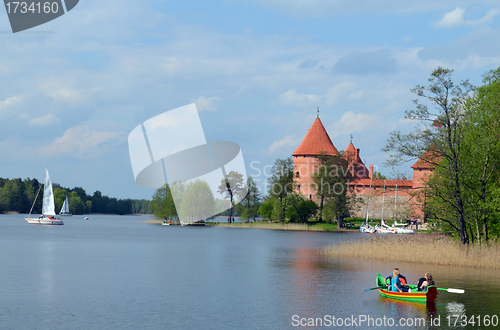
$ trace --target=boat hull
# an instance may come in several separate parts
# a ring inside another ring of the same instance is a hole
[[[48,225],[64,225],[63,221],[61,219],[57,219],[39,218],[27,218],[25,219],[28,223],[29,224]]]
[[[437,291],[436,287],[429,287],[426,292],[418,292],[420,291],[410,293],[406,292],[394,292],[385,290],[379,288],[380,295],[383,297],[408,301],[421,302],[434,302],[437,295]]]
[[[376,285],[377,284],[380,295],[383,297],[408,301],[421,302],[434,302],[437,296],[437,288],[434,286],[429,286],[426,291],[417,291],[417,285],[408,285],[412,292],[396,292],[388,291],[383,278],[377,273]]]

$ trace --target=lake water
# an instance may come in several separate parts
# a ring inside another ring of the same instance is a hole
[[[469,322],[471,317],[500,317],[500,276],[498,272],[464,268],[442,267],[330,258],[318,256],[317,250],[331,243],[354,238],[363,234],[353,233],[302,232],[235,228],[163,226],[144,223],[146,216],[112,216],[92,215],[88,221],[78,216],[64,218],[65,226],[47,226],[27,225],[23,215],[0,215],[0,329],[290,329],[300,322],[306,325],[309,318],[322,318],[327,326],[332,315],[343,320],[357,320],[357,329],[382,328],[359,322],[362,315],[376,319],[390,318],[409,324],[415,318],[424,318],[427,325],[406,327],[412,329],[495,329],[471,324],[464,326],[447,326],[449,315],[452,325],[455,320],[451,315],[466,315]],[[395,266],[413,283],[426,272],[431,272],[439,287],[465,289],[465,295],[440,292],[435,306],[381,298],[377,291],[362,292],[363,288],[374,287],[377,271],[387,276]],[[433,327],[429,323],[440,319],[440,327]],[[401,251],[410,257],[419,251]]]

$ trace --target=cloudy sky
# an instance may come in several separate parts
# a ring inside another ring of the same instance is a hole
[[[249,166],[262,169],[276,159],[290,156],[301,141],[316,117],[316,107],[320,106],[320,116],[337,149],[346,149],[351,133],[364,161],[378,165],[382,173],[390,174],[391,169],[383,166],[386,155],[380,151],[392,130],[408,131],[414,124],[403,119],[405,110],[412,107],[410,88],[426,83],[430,72],[439,66],[453,69],[456,80],[468,79],[479,85],[485,72],[500,65],[500,3],[490,0],[461,1],[337,0],[218,0],[205,1],[153,0],[82,0],[72,11],[53,21],[27,31],[12,34],[5,10],[0,9],[0,178],[43,178],[45,165],[49,167],[53,181],[67,187],[81,186],[91,195],[96,189],[107,195],[120,198],[150,198],[154,191],[135,184],[128,152],[127,138],[132,129],[144,121],[167,110],[196,102],[208,141],[226,140],[236,142],[242,147],[248,174],[256,177],[257,171]],[[410,176],[409,164],[399,170]]]

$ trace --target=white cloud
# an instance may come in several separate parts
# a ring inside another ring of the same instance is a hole
[[[211,97],[209,98],[202,96],[197,99],[192,101],[193,102],[195,103],[198,111],[209,110],[216,110],[216,106],[214,102],[220,99],[217,97]]]
[[[61,120],[52,114],[48,114],[33,119],[28,122],[29,125],[42,126],[44,126],[58,124],[62,121]]]
[[[438,27],[450,27],[462,25],[464,24],[464,21],[463,16],[465,12],[465,8],[463,8],[457,7],[457,8],[450,12],[445,14],[441,20],[436,23],[437,28]]]
[[[355,96],[356,91],[353,90],[356,88],[356,84],[352,82],[343,82],[338,84],[337,84],[329,90],[326,94],[326,104],[329,105],[333,105],[337,103],[348,94],[351,95]]]
[[[87,156],[91,157],[97,153],[99,147],[104,144],[107,143],[119,142],[123,134],[122,132],[91,131],[88,126],[77,126],[66,130],[63,136],[57,138],[49,145],[44,146],[39,149],[40,153],[44,155],[53,156],[62,155]]]
[[[272,155],[276,153],[279,149],[285,146],[291,145],[292,146],[297,146],[299,141],[296,140],[295,136],[287,136],[282,139],[278,141],[273,142],[268,149],[268,154]]]
[[[464,15],[466,10],[465,8],[457,7],[452,11],[445,14],[442,19],[435,23],[436,27],[443,28],[448,28],[452,27],[465,25],[466,26],[474,26],[483,25],[491,22],[494,17],[500,14],[500,9],[495,8],[490,10],[482,17],[476,20],[464,20]]]
[[[364,131],[368,129],[377,129],[377,123],[381,117],[376,113],[368,114],[364,113],[360,113],[356,114],[351,111],[346,111],[342,116],[340,120],[332,125],[330,129],[328,130],[333,138],[336,138],[337,136],[346,135],[356,132],[360,132]]]
[[[7,98],[5,101],[0,101],[0,112],[5,110],[12,106],[20,104],[22,102],[23,98],[22,96],[15,96]]]
[[[307,106],[312,104],[316,105],[320,103],[323,98],[321,95],[311,94],[305,94],[297,93],[295,89],[291,89],[285,92],[280,95],[280,101],[282,104],[294,106],[299,107]]]

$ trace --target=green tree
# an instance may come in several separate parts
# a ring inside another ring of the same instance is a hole
[[[70,212],[73,214],[83,214],[86,210],[86,206],[78,195],[77,192],[73,191],[68,198],[69,198],[69,204]]]
[[[287,196],[288,202],[287,210],[286,215],[290,222],[296,222],[305,223],[311,218],[315,216],[319,208],[317,204],[312,200],[306,199],[302,194],[298,193],[292,193]]]
[[[382,174],[378,171],[374,171],[373,174],[373,178],[377,178],[382,180],[386,180],[387,178],[386,176]]]
[[[463,127],[462,122],[464,106],[469,94],[475,89],[467,80],[455,85],[451,77],[453,70],[445,69],[440,67],[431,73],[428,86],[422,86],[418,85],[411,91],[426,102],[433,105],[434,110],[429,110],[427,103],[420,103],[418,99],[414,100],[416,108],[412,110],[407,110],[405,118],[418,121],[421,125],[409,134],[403,134],[399,131],[391,132],[391,136],[383,150],[391,153],[388,164],[394,166],[410,160],[420,158],[428,151],[430,156],[423,160],[436,167],[434,175],[434,180],[426,191],[430,199],[434,199],[435,203],[429,203],[430,210],[435,218],[446,223],[458,232],[461,242],[465,244],[470,241],[466,230],[465,215],[464,187],[461,177],[462,165],[460,161],[462,149],[463,135]]]
[[[177,213],[174,201],[171,190],[168,184],[167,184],[157,190],[153,196],[151,204],[155,217],[161,219],[170,219],[172,220],[177,218]]]
[[[64,202],[66,198],[69,194],[68,193],[65,189],[59,188],[54,188],[53,191],[55,207],[55,212],[58,213],[61,209]],[[70,209],[70,212],[72,212],[72,209]]]
[[[328,202],[327,222],[330,223],[333,217],[337,219],[338,228],[342,227],[344,216],[348,213],[349,209],[348,182],[353,180],[352,174],[349,168],[349,159],[345,159],[339,155],[331,156],[322,153],[318,158],[320,162],[318,169],[313,175],[314,182],[317,188],[317,195],[320,199],[320,204],[319,208],[320,214],[320,222],[322,220],[324,204],[325,198]]]
[[[287,196],[292,193],[293,193],[295,185],[294,180],[294,171],[293,158],[291,157],[284,159],[277,159],[271,169],[271,174],[267,181],[269,185],[269,195],[276,197],[275,204],[279,211],[276,215],[280,222],[284,222],[286,218],[287,200]]]
[[[236,207],[236,211],[239,215],[241,219],[245,219],[248,223],[252,217],[255,221],[256,216],[257,217],[261,199],[259,190],[254,180],[250,177],[248,177],[247,182],[247,187],[248,191],[245,197],[238,203]]]
[[[179,214],[180,220],[186,222],[197,222],[209,218],[214,214],[215,206],[215,202],[213,194],[208,184],[204,181],[202,181],[197,179],[187,184],[181,200]]]
[[[92,209],[92,202],[93,201],[89,200],[85,202],[86,206],[86,213],[90,214]]]
[[[230,200],[230,204],[229,215],[230,221],[234,222],[233,215],[234,207],[234,203],[235,198],[240,197],[237,199],[242,199],[242,196],[246,189],[244,182],[243,175],[240,173],[234,171],[230,171],[226,176],[226,178],[221,180],[221,183],[218,188],[218,193],[222,195],[226,198]]]
[[[465,103],[462,123],[463,127],[463,141],[461,147],[460,159],[463,169],[461,173],[465,184],[466,217],[468,222],[471,238],[481,241],[481,236],[487,242],[489,238],[488,225],[497,222],[500,214],[496,212],[494,205],[498,204],[500,200],[494,198],[493,192],[496,186],[500,171],[500,68],[495,71],[491,71],[485,76],[484,85],[478,88],[477,93]],[[473,223],[468,219],[473,218]]]
[[[257,213],[258,213],[259,217],[269,220],[272,220],[273,218],[274,204],[275,206],[276,197],[272,196],[267,196],[264,200],[260,205]]]

